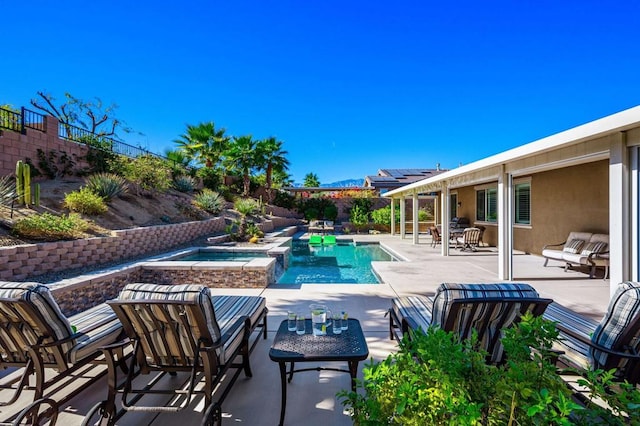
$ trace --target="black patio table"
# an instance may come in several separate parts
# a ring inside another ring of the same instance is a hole
[[[355,391],[355,381],[359,362],[366,359],[369,353],[365,338],[358,320],[350,318],[348,322],[348,329],[339,334],[334,334],[331,326],[327,328],[327,334],[323,336],[313,336],[311,319],[306,320],[304,335],[299,335],[294,331],[288,331],[286,319],[280,325],[269,353],[270,360],[279,363],[281,382],[281,410],[279,426],[283,426],[285,414],[287,393],[286,388],[286,377],[289,373],[288,383],[292,381],[294,372],[329,370],[351,373],[351,388]],[[296,362],[318,362],[321,361],[346,361],[348,365],[348,370],[320,366],[295,370],[294,367]],[[290,366],[288,373],[286,367],[287,362]]]

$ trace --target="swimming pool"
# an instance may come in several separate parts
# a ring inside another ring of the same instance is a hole
[[[377,244],[362,244],[356,245],[352,242],[341,242],[335,245],[311,247],[305,240],[293,241],[293,245],[289,265],[277,282],[281,284],[326,283],[355,283],[360,284],[380,282],[371,267],[371,261],[392,261],[397,260]]]

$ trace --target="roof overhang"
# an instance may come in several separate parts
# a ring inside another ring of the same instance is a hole
[[[640,127],[640,105],[626,110],[547,137],[480,160],[440,174],[436,176],[424,179],[385,193],[384,197],[398,197],[416,193],[439,191],[445,182],[450,189],[495,180],[501,173],[508,172],[515,176],[527,174],[605,159],[609,157],[609,145],[608,136]]]

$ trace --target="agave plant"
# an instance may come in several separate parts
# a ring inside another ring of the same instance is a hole
[[[225,201],[223,197],[218,193],[207,188],[204,188],[200,193],[194,196],[193,204],[197,207],[210,213],[215,214],[221,211],[224,206]]]
[[[174,178],[173,185],[175,189],[181,192],[188,193],[193,192],[194,188],[196,184],[194,178],[187,176],[178,176]]]
[[[86,180],[86,187],[107,201],[117,196],[120,196],[128,191],[128,186],[124,178],[115,174],[109,173],[100,173],[89,176]]]

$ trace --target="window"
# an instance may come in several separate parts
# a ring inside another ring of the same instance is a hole
[[[515,224],[531,225],[531,216],[530,193],[531,185],[529,181],[525,183],[518,183],[514,185],[515,194]]]
[[[476,191],[476,220],[483,222],[497,222],[497,188],[484,188]]]
[[[457,217],[457,203],[458,205],[457,197],[457,193],[450,193],[450,204],[449,202],[450,210],[450,219],[456,217]]]

